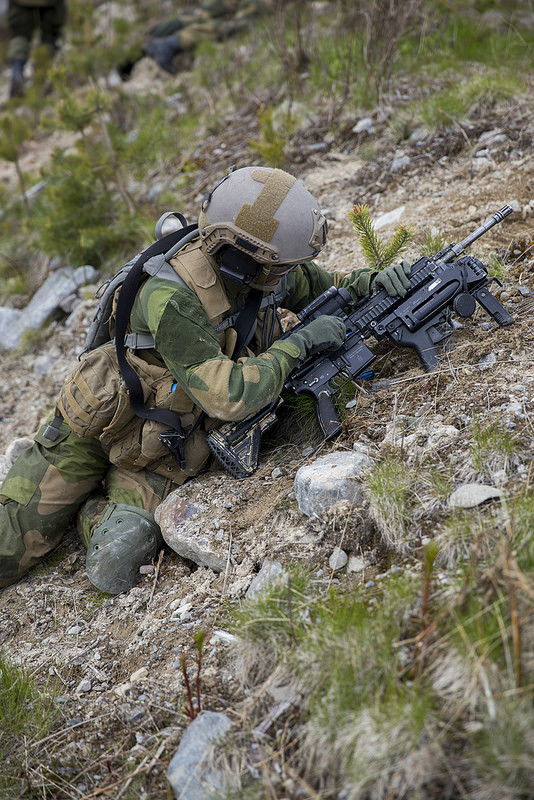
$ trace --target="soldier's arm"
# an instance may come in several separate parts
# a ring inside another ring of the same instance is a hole
[[[356,299],[365,296],[370,293],[370,284],[374,271],[368,268],[356,269],[349,274],[327,271],[312,261],[301,265],[288,276],[288,296],[282,305],[295,312],[300,311],[323,292],[332,286],[348,288]]]
[[[143,291],[133,317],[134,322],[141,309],[149,329],[155,340],[156,350],[180,386],[210,417],[230,421],[243,419],[264,407],[280,394],[285,380],[302,355],[298,347],[290,341],[276,342],[265,352],[256,357],[242,358],[234,362],[222,352],[218,338],[199,300],[192,291],[160,280],[156,289]],[[157,279],[151,279],[153,287]]]

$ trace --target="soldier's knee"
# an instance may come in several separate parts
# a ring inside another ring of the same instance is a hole
[[[160,529],[150,513],[141,508],[124,504],[110,503],[102,515],[94,531],[89,544],[86,560],[86,569],[88,577],[92,584],[102,591],[112,594],[117,594],[129,590],[138,582],[140,575],[139,569],[142,565],[149,564],[156,556],[163,542]]]

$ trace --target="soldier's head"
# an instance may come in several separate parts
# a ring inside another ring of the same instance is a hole
[[[315,258],[326,242],[327,223],[316,200],[297,179],[282,170],[265,167],[246,167],[232,170],[204,197],[199,218],[199,229],[204,250],[218,260],[224,277],[258,288],[267,290],[300,264]]]

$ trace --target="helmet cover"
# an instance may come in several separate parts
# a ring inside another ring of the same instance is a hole
[[[327,224],[316,200],[300,182],[283,170],[264,167],[245,167],[228,173],[217,185],[213,191],[205,196],[199,218],[200,235],[207,252],[212,255],[225,245],[230,245],[246,253],[263,266],[264,279],[270,277],[278,280],[298,264],[314,258],[326,243]]]

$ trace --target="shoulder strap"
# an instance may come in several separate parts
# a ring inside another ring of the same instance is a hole
[[[234,326],[237,336],[233,352],[231,358],[235,361],[243,347],[246,347],[252,338],[256,328],[258,312],[259,312],[263,297],[263,293],[258,290],[252,290],[247,297],[244,307],[238,316]]]
[[[185,436],[179,415],[167,409],[149,408],[145,406],[141,383],[135,370],[126,359],[125,344],[125,338],[143,267],[146,261],[154,256],[167,252],[190,234],[196,230],[197,225],[190,225],[156,241],[142,253],[129,271],[122,285],[117,305],[115,324],[115,346],[119,368],[129,391],[130,403],[136,415],[144,419],[151,419],[168,426],[172,429],[174,441],[170,445],[168,441],[163,441],[173,452],[181,467],[185,468],[185,459],[183,451],[183,443]]]

